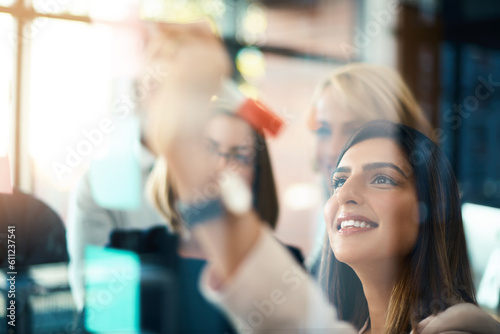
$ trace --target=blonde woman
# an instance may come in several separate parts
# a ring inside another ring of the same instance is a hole
[[[314,95],[307,121],[308,127],[315,132],[317,137],[316,164],[318,170],[326,180],[330,180],[332,169],[337,160],[341,149],[354,132],[363,125],[373,120],[382,119],[406,125],[418,130],[433,139],[433,134],[430,124],[407,86],[399,74],[394,70],[388,67],[370,64],[358,63],[353,63],[341,67],[333,71],[325,81],[319,86]]]
[[[315,134],[316,138],[315,167],[321,176],[324,193],[327,199],[331,193],[330,184],[331,175],[343,146],[355,131],[365,124],[371,121],[381,119],[403,124],[418,130],[433,139],[434,135],[430,124],[415,99],[413,95],[399,74],[391,68],[384,66],[361,63],[353,63],[341,67],[333,71],[329,76],[317,89],[313,96],[310,110],[307,120],[307,125]],[[319,268],[319,259],[325,233],[322,214],[316,234],[315,245],[307,264],[311,273],[316,276]]]

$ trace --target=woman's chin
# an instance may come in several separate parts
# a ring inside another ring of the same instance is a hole
[[[361,254],[358,252],[350,252],[346,250],[339,250],[335,251],[334,249],[334,254],[337,260],[350,266],[351,266],[369,261],[368,257]]]

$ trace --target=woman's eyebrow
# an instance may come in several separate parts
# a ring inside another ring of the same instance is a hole
[[[210,138],[206,138],[207,142],[212,145],[216,147],[219,147],[220,146],[218,142]]]
[[[332,172],[332,176],[337,173],[343,173],[341,172],[347,173],[351,172],[351,168],[349,167],[339,167],[337,168]]]
[[[382,168],[391,168],[395,170],[400,173],[403,177],[408,178],[408,177],[403,171],[403,170],[396,165],[392,163],[386,162],[374,162],[376,163],[372,163],[364,164],[362,167],[363,171],[369,171]]]

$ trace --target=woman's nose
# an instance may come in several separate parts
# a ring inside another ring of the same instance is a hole
[[[355,178],[354,179],[351,175],[344,183],[340,188],[338,188],[335,194],[338,202],[342,205],[357,204],[361,204],[364,202],[363,197],[363,191],[362,186],[360,181]]]
[[[217,167],[219,170],[223,170],[227,168],[228,167],[230,158],[229,157],[227,154],[219,154],[217,158],[218,159],[217,163]]]

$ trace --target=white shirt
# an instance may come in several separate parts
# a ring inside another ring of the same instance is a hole
[[[353,326],[338,320],[335,308],[329,304],[322,291],[316,283],[296,262],[285,248],[271,236],[270,230],[265,229],[256,244],[230,281],[221,285],[214,271],[208,265],[203,272],[200,283],[200,287],[206,298],[221,308],[241,333],[329,333],[356,334]]]
[[[160,217],[150,203],[145,194],[143,196],[142,204],[138,210],[113,210],[104,208],[98,205],[92,195],[89,173],[87,173],[80,181],[70,200],[70,206],[68,212],[67,239],[68,252],[70,257],[68,278],[77,310],[82,311],[84,304],[85,287],[84,282],[84,250],[86,245],[93,245],[104,246],[108,241],[111,231],[115,229],[144,229],[164,223],[164,219]],[[144,186],[155,161],[155,157],[143,146],[139,144],[137,152],[141,168],[141,181]]]

